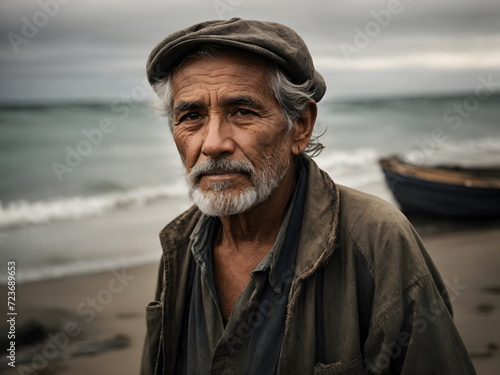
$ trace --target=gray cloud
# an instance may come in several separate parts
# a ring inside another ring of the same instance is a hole
[[[495,0],[471,2],[467,0],[419,1],[401,0],[398,14],[391,14],[391,20],[357,53],[347,60],[341,44],[355,45],[357,30],[364,31],[376,14],[384,13],[391,2],[379,0],[363,2],[341,1],[314,1],[212,0],[166,1],[154,0],[140,3],[132,0],[108,0],[104,2],[93,0],[7,0],[0,4],[0,78],[4,83],[0,91],[0,101],[85,98],[116,96],[139,82],[144,75],[144,65],[148,54],[154,45],[169,33],[203,20],[240,16],[245,18],[264,19],[285,23],[299,32],[304,37],[320,67],[337,85],[333,92],[338,96],[367,94],[366,85],[370,85],[370,94],[427,91],[439,88],[444,91],[467,90],[478,74],[486,71],[498,72],[493,63],[484,65],[479,60],[494,61],[500,54],[500,3]],[[47,24],[37,28],[37,34],[18,46],[19,52],[15,53],[7,35],[13,33],[23,37],[22,28],[26,21],[43,21],[39,14],[47,4],[59,4],[56,14],[48,16]],[[428,77],[423,80],[410,80],[411,75]],[[478,62],[466,56],[478,56]],[[451,71],[444,75],[447,65]]]

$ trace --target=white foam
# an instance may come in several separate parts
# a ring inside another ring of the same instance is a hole
[[[329,171],[342,172],[348,170],[352,170],[352,168],[357,168],[369,165],[372,165],[377,162],[379,155],[375,149],[364,148],[360,148],[352,151],[347,151],[339,150],[323,153],[316,158],[316,160],[321,167]]]
[[[176,185],[162,185],[136,188],[128,191],[83,197],[78,196],[49,201],[28,202],[24,200],[11,202],[4,206],[0,201],[0,227],[12,227],[30,224],[41,224],[55,221],[70,220],[77,220],[83,218],[101,215],[111,210],[123,207],[138,205],[143,205],[155,199],[169,197],[185,196],[185,188],[180,180]]]
[[[404,157],[409,161],[416,164],[429,165],[444,164],[466,166],[481,166],[485,167],[492,166],[498,167],[500,164],[500,137],[484,137],[486,138],[470,139],[459,141],[451,141],[435,144],[435,147],[429,147],[425,149],[416,149],[406,153]]]

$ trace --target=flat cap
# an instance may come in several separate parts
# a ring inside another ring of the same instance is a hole
[[[311,80],[314,93],[312,97],[318,103],[326,91],[326,85],[324,79],[315,69],[311,55],[303,39],[293,30],[282,24],[271,22],[233,18],[229,20],[209,21],[197,24],[171,34],[162,41],[152,50],[147,63],[147,78],[152,85],[160,79],[166,76],[180,63],[180,59],[193,50],[205,44],[212,44],[242,49],[259,55],[276,63],[295,84],[302,84],[307,80]]]

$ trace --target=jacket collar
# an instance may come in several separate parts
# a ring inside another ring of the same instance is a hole
[[[297,256],[295,276],[300,279],[305,279],[312,275],[317,269],[323,266],[327,263],[334,251],[335,247],[335,243],[338,231],[340,201],[338,188],[327,174],[319,168],[317,164],[309,157],[305,157],[304,160],[309,166],[308,182],[301,234]]]

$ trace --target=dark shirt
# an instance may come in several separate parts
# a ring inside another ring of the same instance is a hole
[[[180,352],[176,368],[178,374],[276,374],[284,331],[285,319],[291,280],[294,273],[296,255],[300,234],[307,183],[307,169],[301,165],[298,175],[297,184],[284,220],[274,245],[270,251],[251,273],[251,280],[238,299],[226,326],[219,308],[213,272],[212,247],[214,235],[219,228],[220,222],[218,218],[202,216],[191,237],[191,250],[193,255],[189,280],[193,283],[186,288],[187,293]]]

